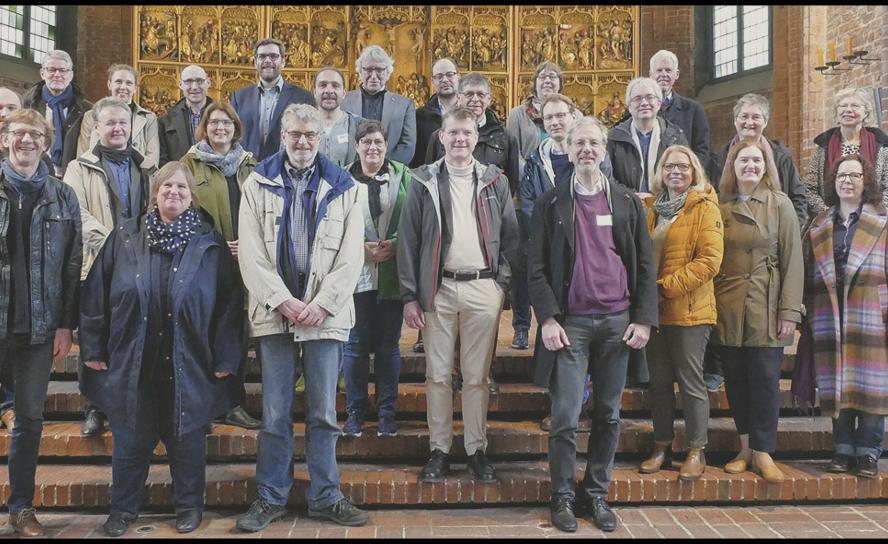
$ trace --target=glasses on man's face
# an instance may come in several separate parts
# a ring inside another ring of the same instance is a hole
[[[368,75],[376,74],[376,75],[382,77],[386,72],[388,70],[384,67],[362,67],[361,70],[364,73]]]
[[[234,122],[230,120],[226,119],[211,119],[207,121],[207,126],[221,126],[227,128],[234,126]]]
[[[637,106],[645,102],[652,105],[660,101],[660,98],[652,94],[647,94],[649,95],[637,96],[633,97],[630,101],[633,105]]]
[[[30,136],[32,140],[37,141],[42,139],[46,136],[44,133],[37,131],[26,130],[18,129],[20,130],[9,131],[7,132],[17,140],[23,140],[26,136]]]
[[[432,79],[435,81],[439,81],[445,78],[449,79],[453,79],[457,76],[457,72],[450,71],[450,72],[441,73],[432,75]]]
[[[840,173],[836,175],[837,181],[850,181],[855,183],[860,182],[863,178],[863,173]]]
[[[71,69],[67,68],[62,68],[44,67],[43,70],[47,73],[51,75],[59,74],[60,75],[64,75],[72,71]]]
[[[550,122],[554,120],[562,121],[568,116],[570,112],[558,112],[560,113],[547,114],[543,116],[543,122]]]
[[[286,131],[287,137],[294,142],[298,142],[304,137],[308,142],[312,142],[317,140],[319,136],[318,132],[311,131],[311,132],[290,131]]]
[[[764,116],[757,114],[750,115],[748,114],[741,114],[736,117],[741,122],[752,121],[756,123],[760,123],[764,121]]]
[[[273,62],[277,62],[281,57],[281,55],[277,53],[272,53],[268,54],[258,54],[256,57],[259,62],[264,62],[265,60],[269,60]]]
[[[553,81],[558,80],[558,75],[554,73],[540,73],[537,77],[537,79],[542,81],[545,80],[551,80]]]
[[[665,163],[663,169],[667,172],[672,172],[677,171],[683,173],[689,172],[690,168],[690,164],[686,163]]]
[[[188,79],[182,80],[182,84],[187,87],[194,85],[202,86],[207,80],[204,78],[194,78],[192,79]]]
[[[489,94],[485,92],[481,91],[465,91],[461,93],[467,100],[471,100],[476,97],[480,100],[483,100],[489,96]]]

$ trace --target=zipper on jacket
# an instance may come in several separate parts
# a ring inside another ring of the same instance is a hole
[[[23,195],[20,193],[19,192],[18,199],[18,209],[21,210],[23,209]]]

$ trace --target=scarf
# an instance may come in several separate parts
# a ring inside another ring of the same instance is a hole
[[[685,204],[688,196],[688,191],[686,191],[670,201],[668,190],[663,190],[653,203],[654,208],[659,216],[664,218],[670,220],[681,211]]]
[[[44,187],[48,177],[48,168],[45,162],[40,161],[36,173],[30,178],[26,178],[14,169],[8,159],[4,159],[0,165],[0,169],[12,188],[21,196],[32,195],[42,190]]]
[[[367,185],[369,206],[374,225],[382,213],[381,198],[381,191],[382,185],[388,182],[389,160],[385,159],[377,175],[373,176],[367,176],[364,174],[359,160],[354,162],[349,170],[349,174],[357,181]]]
[[[109,148],[99,143],[95,149],[96,154],[99,158],[110,162],[121,163],[125,163],[131,160],[133,149],[131,144],[128,144],[125,149],[115,149]]]
[[[210,144],[205,140],[201,140],[196,146],[194,150],[197,158],[200,162],[211,164],[218,168],[226,178],[236,175],[239,166],[246,152],[243,148],[240,143],[234,143],[227,153],[223,155],[214,150]]]
[[[42,99],[46,102],[47,106],[51,109],[55,136],[50,154],[54,164],[59,165],[61,161],[64,140],[63,133],[63,128],[67,119],[64,110],[66,108],[70,109],[74,98],[73,85],[69,84],[61,94],[57,95],[53,95],[44,83],[41,94]]]
[[[779,172],[777,168],[772,145],[762,134],[758,141],[764,150],[764,155],[766,169],[766,173],[770,179],[774,190],[783,191],[782,184],[780,178]],[[726,181],[726,174],[733,165],[728,165],[726,160],[720,180],[720,185]],[[735,135],[728,146],[728,156],[732,147],[740,141],[739,135]]]
[[[146,230],[149,248],[166,253],[175,253],[184,247],[195,234],[201,223],[200,216],[194,208],[190,207],[171,223],[164,223],[161,219],[157,205],[146,215]]]
[[[872,164],[875,164],[877,155],[877,148],[875,136],[872,132],[861,126],[860,133],[860,155]],[[836,129],[833,133],[829,140],[827,150],[827,163],[830,169],[834,167],[838,160],[842,158],[841,147],[842,142],[841,133],[841,129]]]

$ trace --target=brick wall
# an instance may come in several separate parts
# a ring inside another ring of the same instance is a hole
[[[694,96],[695,80],[694,75],[695,69],[694,52],[695,30],[694,5],[666,5],[664,6],[641,6],[641,30],[640,59],[641,75],[647,76],[649,72],[649,60],[659,49],[666,49],[675,53],[679,61],[680,76],[675,86],[677,92],[687,96]]]
[[[88,99],[94,101],[108,94],[106,69],[113,63],[132,63],[132,7],[128,5],[81,5],[78,11],[78,29],[77,62],[75,74],[75,81],[84,91]]]

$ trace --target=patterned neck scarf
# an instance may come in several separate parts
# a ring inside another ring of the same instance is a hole
[[[668,190],[663,190],[656,199],[653,205],[658,215],[668,220],[670,220],[681,211],[685,204],[688,195],[688,191],[685,191],[674,199],[670,200]]]
[[[149,247],[157,251],[174,254],[183,248],[194,235],[201,223],[200,216],[194,208],[190,207],[171,223],[164,223],[161,219],[157,205],[145,217]]]

